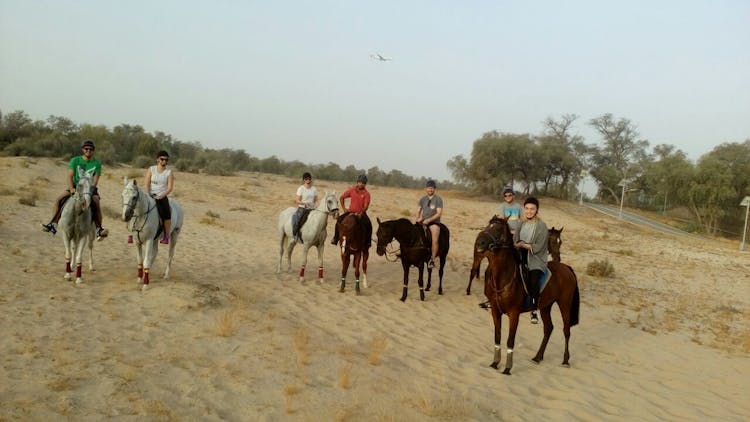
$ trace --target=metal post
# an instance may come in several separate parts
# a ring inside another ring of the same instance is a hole
[[[742,242],[740,246],[740,251],[745,251],[746,249],[746,237],[748,222],[748,215],[750,212],[750,204],[749,204],[747,205],[746,206],[746,214],[744,227],[743,234]]]

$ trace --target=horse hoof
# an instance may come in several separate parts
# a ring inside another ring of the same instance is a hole
[[[361,294],[360,290],[356,290],[355,295],[357,296],[361,296]]]
[[[400,301],[405,302],[406,298],[407,297],[402,297],[401,296]]]
[[[149,290],[149,285],[145,284],[141,287],[141,291],[144,292],[148,290]]]
[[[532,361],[536,363],[537,364],[538,364],[543,360],[540,358],[535,357],[531,359],[533,360]]]
[[[570,368],[570,366],[569,362],[563,362],[562,365],[563,366],[567,368]]]
[[[439,295],[443,295],[443,291],[441,287],[438,292]]]
[[[507,375],[511,375],[510,369],[508,368],[506,368],[502,373],[502,374]]]
[[[75,281],[75,284],[79,285],[83,283],[83,280],[81,278],[77,278]]]
[[[489,365],[489,366],[495,369],[498,369],[499,362],[494,362]]]
[[[71,273],[67,273],[64,275],[64,279],[67,280],[71,280]]]
[[[337,291],[340,293],[346,292],[345,291],[345,289],[343,288],[341,288]]]

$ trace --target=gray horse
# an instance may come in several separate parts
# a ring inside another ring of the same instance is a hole
[[[303,242],[303,250],[302,263],[299,275],[300,282],[304,282],[305,269],[307,262],[307,257],[310,247],[315,246],[318,254],[318,276],[319,282],[323,283],[323,253],[327,235],[326,228],[329,215],[338,218],[338,201],[335,192],[326,192],[324,198],[315,209],[312,209],[300,231]],[[280,254],[277,270],[277,274],[281,272],[282,262],[285,255],[287,259],[287,271],[291,270],[291,254],[297,242],[292,233],[292,216],[296,211],[297,207],[290,207],[280,212],[278,223]]]
[[[75,256],[76,274],[75,284],[82,284],[82,261],[84,248],[88,247],[89,253],[89,270],[93,272],[93,246],[95,234],[95,226],[92,219],[91,205],[92,173],[83,170],[78,168],[78,180],[75,192],[65,203],[62,209],[58,230],[61,234],[65,245],[66,270],[65,279],[69,281],[72,277],[71,259]]]

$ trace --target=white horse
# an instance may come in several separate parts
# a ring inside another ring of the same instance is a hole
[[[75,284],[82,284],[82,260],[85,246],[89,248],[89,270],[93,272],[93,246],[95,234],[95,228],[92,217],[91,202],[92,177],[93,169],[89,172],[78,168],[78,180],[75,193],[66,201],[62,209],[58,229],[61,233],[65,247],[66,269],[65,279],[69,281],[72,277],[71,259],[75,254],[76,274]]]
[[[318,259],[318,276],[319,282],[323,283],[323,253],[327,235],[326,228],[329,215],[338,218],[338,201],[335,191],[331,193],[326,192],[324,198],[315,209],[310,210],[307,220],[300,231],[303,242],[303,248],[302,263],[299,275],[300,282],[304,281],[305,268],[307,263],[307,258],[310,247],[315,246],[317,251]],[[277,273],[281,272],[282,262],[285,254],[287,258],[287,271],[291,270],[291,255],[297,241],[292,234],[292,217],[298,207],[290,207],[279,213],[278,228],[280,239],[280,254]]]
[[[159,240],[156,238],[159,234],[161,225],[155,200],[137,186],[136,180],[125,177],[124,182],[125,186],[122,193],[123,209],[122,220],[129,223],[128,228],[133,234],[133,238],[137,248],[138,283],[142,283],[142,290],[147,290],[149,285],[149,271],[157,256]],[[169,239],[169,255],[164,274],[164,279],[168,278],[175,249],[183,223],[183,214],[182,209],[178,202],[169,197],[171,212],[171,231]],[[145,243],[145,258],[142,250]]]

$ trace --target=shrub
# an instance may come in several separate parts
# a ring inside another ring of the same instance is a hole
[[[586,274],[597,277],[610,277],[614,275],[615,270],[613,265],[606,259],[603,260],[590,262],[587,266],[586,270]]]

